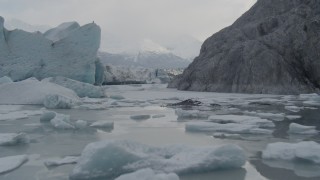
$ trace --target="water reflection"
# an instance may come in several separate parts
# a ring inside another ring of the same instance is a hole
[[[211,180],[215,179],[220,180],[244,180],[246,176],[247,171],[243,168],[239,168],[241,169],[219,170],[208,173],[194,174],[183,175],[179,177],[182,180],[197,180],[195,179],[202,180]]]

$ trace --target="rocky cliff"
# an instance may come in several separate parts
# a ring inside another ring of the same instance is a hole
[[[104,74],[99,72],[100,70],[97,55],[100,44],[100,40],[101,32],[100,27],[93,23],[88,24],[80,27],[77,23],[73,22],[69,23],[65,23],[43,34],[39,32],[31,33],[20,30],[7,31],[3,26],[5,20],[0,16],[0,77],[5,76],[9,76],[15,81],[26,79],[30,77],[34,77],[41,79],[48,77],[61,76],[67,77],[76,80],[93,84],[96,83],[102,83],[101,77],[95,76],[98,74]]]
[[[304,93],[319,92],[320,84],[320,0],[258,0],[256,4],[233,24],[210,37],[203,44],[199,55],[189,66],[182,75],[172,81],[168,86],[184,90],[224,92],[245,93],[295,94]]]

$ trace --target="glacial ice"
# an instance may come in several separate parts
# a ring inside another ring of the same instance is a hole
[[[172,173],[167,174],[163,173],[155,173],[152,169],[148,168],[146,169],[142,169],[132,173],[122,175],[114,180],[179,180],[179,178],[176,174]]]
[[[47,111],[43,113],[40,118],[40,122],[49,122],[54,118],[56,118],[54,117],[58,114],[55,112],[51,111]]]
[[[267,113],[255,112],[245,111],[244,113],[245,115],[254,116],[260,117],[265,119],[269,119],[275,121],[283,121],[285,118],[285,114],[283,113]]]
[[[0,133],[0,146],[12,146],[22,144],[28,144],[30,141],[30,139],[28,135],[24,133]]]
[[[186,118],[190,118],[190,119],[194,118],[207,119],[209,116],[209,114],[207,114],[198,110],[190,110],[176,109],[175,112],[178,117],[178,118],[182,119]]]
[[[70,121],[70,117],[69,115],[59,114],[57,113],[55,117],[51,120],[50,119],[50,124],[51,122],[52,126],[58,129],[75,129],[74,125],[72,125]]]
[[[213,115],[209,117],[209,121],[217,123],[224,123],[222,124],[231,123],[242,124],[253,125],[257,125],[258,127],[265,128],[271,128],[275,127],[274,123],[271,121],[257,117],[250,116],[234,115]]]
[[[23,105],[29,104],[32,105],[43,105],[45,99],[47,95],[53,94],[60,95],[69,99],[71,99],[76,102],[78,102],[78,96],[71,90],[55,84],[47,82],[41,82],[33,78],[17,82],[11,83],[2,84],[0,90],[0,104]]]
[[[285,106],[285,109],[292,112],[298,112],[303,109],[303,107],[291,106]]]
[[[75,101],[74,99],[64,96],[56,94],[48,94],[50,95],[46,95],[43,103],[46,108],[51,109],[70,109],[79,101]]]
[[[109,128],[113,129],[114,127],[114,122],[104,121],[98,121],[93,123],[89,126],[91,127],[98,128]]]
[[[222,169],[239,168],[245,164],[246,160],[246,156],[243,150],[239,147],[235,145],[225,145],[218,147],[190,147],[181,145],[177,145],[164,147],[153,147],[135,142],[121,140],[119,141],[102,141],[89,144],[84,149],[78,162],[70,176],[71,179],[113,178],[123,174],[146,168],[150,168],[157,172],[172,173],[176,173],[181,174],[206,172],[218,169]]]
[[[27,161],[28,161],[28,156],[26,155],[16,155],[18,156],[13,156],[1,157],[0,160],[0,174],[6,173],[16,169],[20,167],[22,165]]]
[[[189,122],[191,123],[186,123],[185,127],[186,131],[195,132],[224,132],[228,133],[245,134],[271,134],[274,132],[271,130],[259,128],[259,126],[255,125],[243,124],[239,124],[233,123],[223,124],[208,122]]]
[[[10,77],[6,76],[2,77],[0,79],[0,86],[2,84],[9,83],[13,82]]]
[[[320,146],[318,143],[311,141],[303,141],[305,142],[300,142],[295,144],[280,142],[268,144],[266,148],[262,153],[262,158],[265,159],[277,161],[278,160],[290,161],[299,160],[303,160],[311,162],[311,163],[320,164]]]
[[[78,129],[82,129],[86,128],[88,124],[87,121],[81,120],[77,120],[75,123],[75,127]]]
[[[50,78],[47,78],[41,81],[46,81],[57,84],[61,86],[65,87],[72,90],[80,97],[99,98],[103,97],[105,96],[103,88],[99,86],[95,86],[91,84],[78,81],[63,77],[54,77]]]
[[[67,164],[73,164],[77,163],[77,162],[79,158],[80,157],[74,156],[67,156],[63,158],[54,158],[46,160],[44,163],[47,167],[58,166],[64,165]]]
[[[293,123],[291,123],[289,126],[289,128],[288,133],[291,134],[316,134],[319,132],[316,130],[316,126],[304,126],[299,124]]]
[[[58,41],[66,37],[75,30],[81,27],[80,26],[77,22],[66,22],[61,24],[58,27],[54,28],[51,29],[44,33],[44,36],[48,39],[52,40],[54,42]]]

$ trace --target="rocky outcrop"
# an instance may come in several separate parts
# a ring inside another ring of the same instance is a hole
[[[256,4],[233,24],[210,37],[203,44],[199,55],[189,66],[182,75],[173,80],[168,87],[175,87],[181,90],[208,91],[221,92],[248,93],[292,94],[319,92],[320,85],[320,1],[316,0],[258,0]]]
[[[0,77],[4,76],[8,76],[15,81],[26,79],[30,77],[35,77],[40,80],[47,77],[61,76],[80,81],[92,84],[97,83],[102,83],[101,77],[97,73],[103,76],[100,69],[101,63],[98,63],[97,52],[100,45],[100,41],[101,31],[99,26],[93,23],[88,24],[80,27],[76,22],[66,23],[63,24],[42,34],[39,32],[31,33],[20,30],[7,31],[3,26],[4,21],[2,17],[0,17]]]

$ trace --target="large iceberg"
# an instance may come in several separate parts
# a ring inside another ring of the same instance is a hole
[[[38,79],[49,77],[61,76],[92,84],[96,83],[96,79],[101,77],[96,77],[97,66],[99,66],[97,54],[100,44],[101,31],[99,26],[94,23],[91,23],[80,27],[75,23],[66,23],[61,25],[57,28],[47,31],[44,35],[39,32],[31,33],[20,30],[7,31],[4,27],[4,19],[0,16],[0,60],[1,64],[0,69],[0,77],[5,76],[9,76],[13,81],[23,80],[31,77],[35,77]]]
[[[152,169],[146,168],[148,169],[143,169],[136,171],[136,172],[123,175],[115,179],[116,180],[179,180],[179,178],[176,174],[172,173],[168,174],[162,174],[164,173],[159,174],[155,173]]]
[[[25,104],[36,105],[43,105],[45,100],[48,95],[58,95],[70,99],[75,102],[79,102],[79,98],[74,91],[53,83],[47,82],[42,82],[32,78],[26,80],[12,83],[8,83],[0,85],[0,104],[20,104],[27,105]]]
[[[199,148],[178,145],[163,147],[154,147],[134,142],[122,140],[123,141],[104,141],[92,143],[86,146],[82,153],[80,158],[70,177],[72,179],[114,178],[123,174],[146,168],[150,168],[157,172],[172,173],[184,174],[189,173],[206,172],[219,169],[239,168],[245,164],[246,160],[246,156],[243,150],[239,147],[235,145],[226,145],[218,147],[197,147]]]

